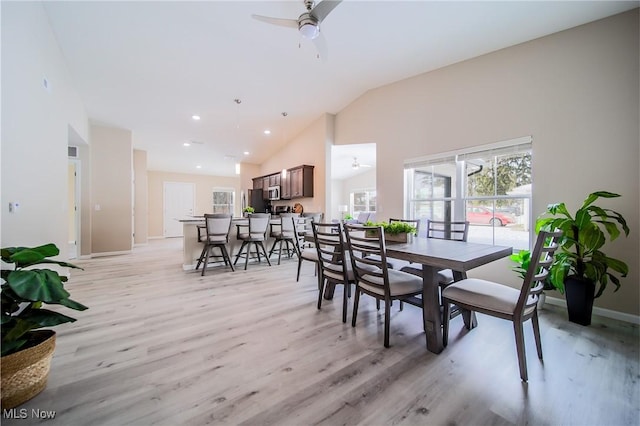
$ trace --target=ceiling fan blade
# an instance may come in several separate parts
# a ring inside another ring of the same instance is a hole
[[[319,3],[311,10],[310,14],[316,18],[320,24],[327,16],[342,0],[324,0]]]
[[[326,40],[321,31],[318,36],[314,39],[312,41],[316,49],[318,57],[324,62],[326,62],[328,57],[328,52]]]
[[[297,29],[298,27],[298,21],[293,19],[278,18],[268,17],[259,15],[251,14],[252,18],[267,23],[280,26],[289,27]]]

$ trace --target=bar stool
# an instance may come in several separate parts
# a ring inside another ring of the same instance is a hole
[[[233,264],[235,265],[240,257],[245,257],[245,266],[244,268],[246,271],[251,251],[251,245],[253,244],[256,249],[256,256],[259,262],[260,260],[260,249],[261,249],[270,267],[271,265],[263,243],[266,239],[266,232],[270,222],[271,214],[261,213],[252,213],[248,219],[248,229],[244,232],[240,232],[241,228],[247,228],[247,225],[237,225],[237,239],[243,242]],[[242,253],[246,247],[246,253]]]

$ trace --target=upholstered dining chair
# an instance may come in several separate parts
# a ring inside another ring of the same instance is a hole
[[[296,254],[298,258],[298,262],[296,282],[300,281],[299,280],[302,263],[305,260],[315,263],[315,272],[318,277],[318,267],[319,263],[317,250],[315,247],[311,248],[304,248],[304,242],[305,234],[298,231],[299,227],[298,218],[292,217],[291,220],[295,236],[297,237],[294,240],[294,246]]]
[[[345,233],[356,284],[352,317],[352,326],[355,327],[356,323],[360,294],[364,293],[378,300],[385,302],[384,346],[389,348],[389,342],[391,306],[393,300],[405,301],[416,306],[421,306],[422,302],[414,298],[422,293],[423,285],[423,278],[389,268],[387,260],[383,227],[345,225]],[[368,238],[364,235],[366,231],[374,231],[378,238]]]
[[[342,321],[346,323],[347,315],[347,300],[351,293],[350,288],[351,284],[354,283],[354,274],[345,252],[346,250],[343,231],[341,223],[320,223],[312,222],[312,228],[314,236],[315,248],[317,251],[319,266],[319,276],[318,280],[319,290],[317,308],[321,309],[322,298],[326,288],[330,285],[344,285],[343,297]]]
[[[237,224],[237,240],[243,242],[233,264],[235,265],[240,257],[245,257],[245,271],[247,268],[248,262],[251,252],[251,244],[255,246],[257,260],[260,262],[260,249],[261,249],[268,264],[271,266],[271,264],[264,245],[267,229],[269,225],[271,216],[266,213],[252,213],[248,219],[248,226]],[[246,247],[246,253],[242,253]]]
[[[269,256],[270,258],[278,245],[278,264],[280,266],[283,248],[283,243],[285,243],[287,256],[290,257],[295,253],[295,243],[298,239],[297,231],[293,228],[293,223],[291,219],[298,220],[300,214],[294,213],[280,213],[280,224],[272,224],[270,236],[274,238],[272,246],[269,252]]]
[[[443,324],[443,344],[447,347],[450,321],[449,315],[450,305],[453,303],[464,309],[504,319],[513,322],[518,360],[521,380],[526,382],[528,379],[524,341],[523,323],[531,318],[538,357],[543,358],[537,309],[538,298],[543,289],[543,283],[549,274],[549,270],[553,262],[553,256],[558,247],[558,240],[563,232],[549,232],[541,231],[538,236],[531,257],[531,261],[520,289],[516,289],[505,285],[480,279],[468,278],[452,283],[441,291],[444,305]]]
[[[228,214],[204,214],[205,222],[205,234],[199,238],[204,245],[196,267],[197,271],[202,263],[203,267],[201,275],[205,275],[210,258],[223,259],[225,266],[229,265],[233,271],[234,269],[226,246],[229,241],[228,237],[232,220],[232,216]],[[211,253],[214,248],[220,249],[220,255],[212,255]]]

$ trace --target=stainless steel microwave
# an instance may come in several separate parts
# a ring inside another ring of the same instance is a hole
[[[280,186],[271,186],[273,187],[268,187],[267,198],[267,199],[272,200],[280,200]]]

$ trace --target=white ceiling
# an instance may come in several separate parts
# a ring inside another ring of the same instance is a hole
[[[210,1],[192,2],[136,1],[132,2],[46,1],[45,8],[70,72],[92,122],[133,130],[134,148],[147,150],[149,169],[232,176],[235,162],[261,163],[325,112],[335,114],[369,89],[637,7],[639,2],[593,1],[505,1],[499,2],[365,1],[347,0],[338,5],[320,26],[329,51],[324,61],[317,59],[314,45],[300,38],[295,29],[274,26],[250,18],[251,14],[296,19],[304,10],[302,0],[288,1]],[[181,144],[189,140],[200,142],[187,148]],[[199,122],[191,120],[193,113],[202,116]],[[262,133],[267,127],[273,132],[268,137]]]

